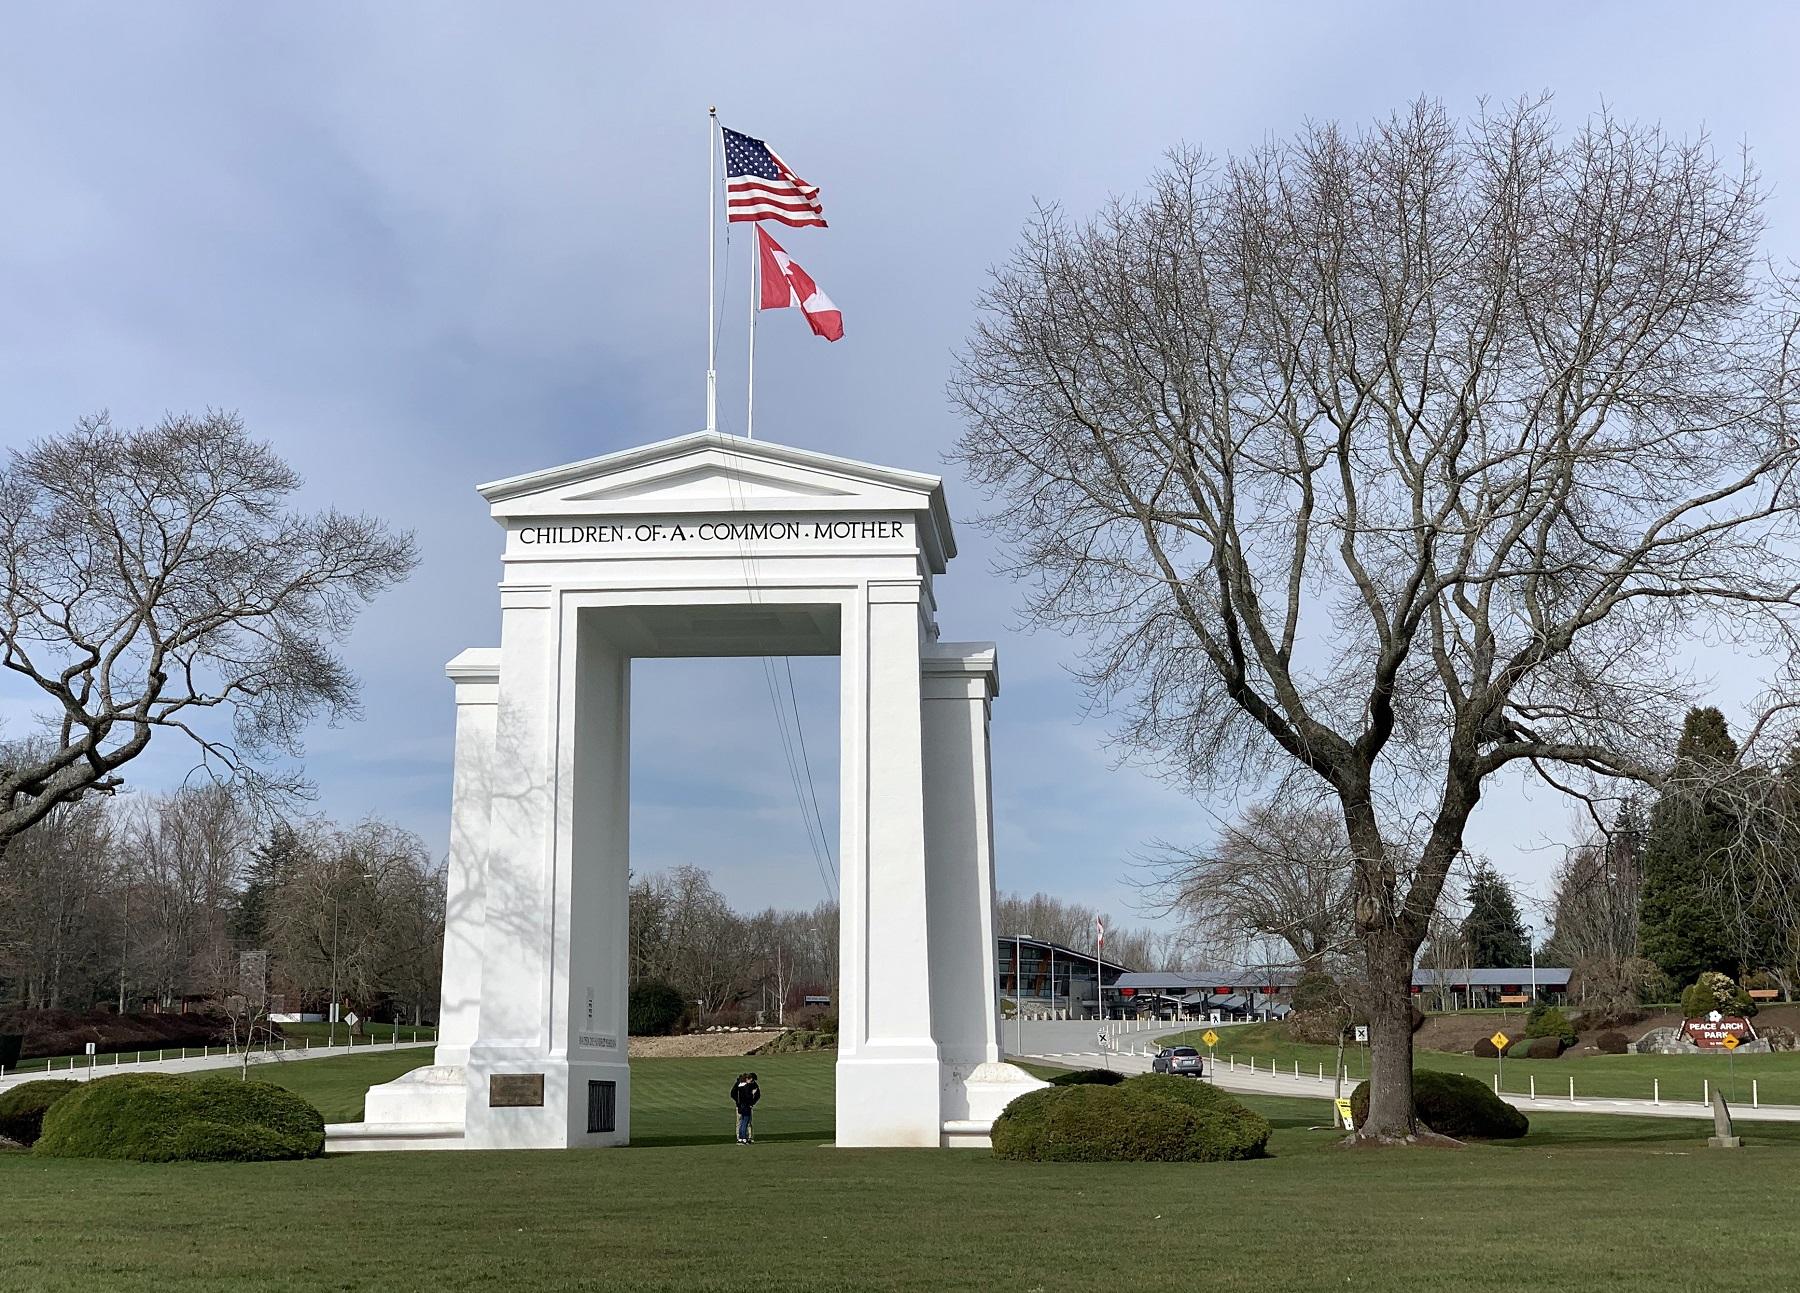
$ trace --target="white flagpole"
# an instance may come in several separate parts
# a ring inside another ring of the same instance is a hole
[[[760,239],[754,232],[749,242],[751,252],[749,337],[746,424],[746,439],[753,439],[754,401],[754,367],[756,348],[756,324],[759,311],[760,253]],[[753,223],[753,231],[760,231],[760,225]]]
[[[719,201],[715,164],[717,154],[716,107],[709,107],[708,136],[708,252],[707,397],[706,429],[709,433],[717,431],[716,328],[715,314],[716,310],[715,278],[716,272],[716,212]]]

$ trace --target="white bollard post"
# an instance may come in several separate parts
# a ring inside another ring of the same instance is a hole
[[[1294,1080],[1299,1082],[1300,1078],[1299,1066],[1297,1059],[1294,1062]]]
[[[1660,1079],[1653,1079],[1653,1104],[1660,1104]]]
[[[1759,1107],[1759,1096],[1757,1079],[1753,1078],[1752,1083],[1752,1102],[1753,1108]]]
[[[1322,1061],[1320,1061],[1318,1067],[1318,1080],[1322,1082],[1323,1078],[1322,1071]]]
[[[1572,1104],[1575,1100],[1574,1081],[1572,1075],[1569,1079],[1569,1099]]]
[[[1535,1089],[1535,1074],[1528,1075],[1529,1089],[1529,1098],[1534,1101],[1536,1100]]]
[[[1703,1079],[1703,1105],[1710,1105],[1710,1079]]]
[[[1492,1079],[1494,1094],[1499,1095],[1499,1080],[1497,1072]]]

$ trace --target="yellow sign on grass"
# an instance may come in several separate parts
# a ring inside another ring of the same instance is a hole
[[[1499,1052],[1504,1052],[1511,1039],[1502,1031],[1498,1031],[1488,1039]]]
[[[1346,1098],[1338,1098],[1334,1102],[1338,1117],[1344,1130],[1354,1132],[1355,1128],[1351,1101]]]
[[[1219,1039],[1218,1035],[1213,1029],[1208,1029],[1202,1036],[1203,1042],[1210,1048],[1215,1047]]]

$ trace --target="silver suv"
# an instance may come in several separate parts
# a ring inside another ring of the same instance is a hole
[[[1188,1046],[1178,1046],[1163,1049],[1152,1059],[1152,1072],[1185,1076],[1202,1077],[1204,1073],[1203,1058],[1196,1048]]]

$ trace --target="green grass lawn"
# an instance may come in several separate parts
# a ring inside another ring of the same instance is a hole
[[[1740,1056],[1569,1055],[1553,1060],[1505,1059],[1501,1089],[1518,1095],[1527,1092],[1535,1075],[1538,1095],[1567,1097],[1569,1078],[1574,1078],[1576,1095],[1650,1099],[1659,1080],[1661,1100],[1702,1102],[1705,1081],[1720,1085],[1732,1103],[1749,1103],[1753,1077],[1762,1103],[1800,1105],[1800,1051]],[[1266,1069],[1272,1060],[1278,1072],[1291,1072],[1296,1061],[1303,1075],[1331,1074],[1336,1048],[1288,1041],[1282,1025],[1250,1024],[1218,1030],[1217,1060],[1223,1064],[1234,1054],[1240,1067],[1254,1058],[1259,1069]],[[1415,1050],[1415,1067],[1463,1073],[1492,1084],[1498,1062],[1468,1054]],[[1367,1055],[1360,1048],[1346,1047],[1346,1065],[1357,1080],[1367,1075]],[[1205,1050],[1202,1028],[1162,1039],[1165,1044],[1188,1044]]]
[[[49,1290],[586,1289],[652,1290],[921,1289],[1080,1290],[1159,1288],[1246,1290],[1508,1290],[1774,1289],[1789,1286],[1800,1242],[1792,1185],[1800,1172],[1800,1127],[1752,1127],[1742,1152],[1705,1151],[1703,1123],[1538,1114],[1525,1141],[1453,1151],[1341,1150],[1321,1100],[1250,1099],[1276,1126],[1269,1160],[1236,1165],[1011,1164],[977,1151],[830,1150],[832,1057],[804,1054],[752,1060],[766,1089],[754,1148],[732,1144],[725,1087],[744,1060],[645,1060],[633,1065],[635,1146],[616,1152],[350,1155],[299,1164],[158,1166],[46,1160],[0,1153],[0,1287]],[[281,1066],[270,1074],[346,1116],[364,1086],[420,1058],[380,1054]]]

